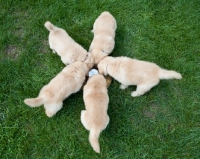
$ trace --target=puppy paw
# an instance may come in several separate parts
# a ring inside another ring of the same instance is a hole
[[[131,96],[134,97],[140,96],[140,95],[137,91],[133,91],[132,93],[131,91]]]
[[[120,89],[126,89],[128,86],[121,84],[120,87]]]
[[[84,114],[86,111],[87,110],[82,110],[81,113],[81,115],[85,115]]]
[[[46,111],[46,115],[49,117],[51,117],[56,113],[49,112],[51,111]]]

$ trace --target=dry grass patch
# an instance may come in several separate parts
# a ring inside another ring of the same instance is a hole
[[[12,45],[8,45],[6,48],[6,52],[5,50],[7,57],[8,57],[13,60],[16,60],[19,55],[19,51],[18,51],[16,46]]]
[[[39,52],[42,53],[47,53],[51,52],[52,54],[52,51],[50,51],[49,46],[48,40],[43,40],[41,43],[41,47],[39,48]]]

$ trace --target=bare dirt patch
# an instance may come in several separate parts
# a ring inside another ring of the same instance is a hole
[[[41,53],[45,53],[50,52],[49,47],[49,45],[48,40],[45,40],[41,42],[41,46],[39,50]]]
[[[17,10],[13,11],[13,16],[15,19],[14,26],[12,30],[13,33],[15,33],[13,34],[17,36],[19,40],[23,40],[23,39],[25,35],[26,34],[25,29],[27,25],[26,23],[27,23],[29,16],[30,15],[26,12],[19,9],[15,9]]]
[[[150,107],[143,110],[143,115],[146,117],[153,119],[155,118],[158,111],[160,111],[160,107],[156,105],[152,104]]]
[[[14,34],[19,37],[20,40],[23,38],[24,34],[23,28],[21,27],[20,27],[14,31]]]
[[[8,45],[6,48],[6,55],[10,58],[14,60],[17,59],[17,58],[19,54],[19,52],[17,50],[16,46],[12,45]]]

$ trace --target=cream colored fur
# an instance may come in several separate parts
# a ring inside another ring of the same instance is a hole
[[[44,104],[45,111],[47,116],[51,117],[54,115],[62,108],[63,100],[72,94],[75,93],[80,90],[81,87],[89,70],[86,64],[82,62],[77,61],[67,66],[55,77],[46,85],[42,88],[37,98],[33,98],[25,99],[24,102],[31,107],[36,107],[40,106]]]
[[[90,131],[89,138],[90,143],[94,150],[98,153],[100,153],[100,148],[98,139],[101,131],[105,129],[107,126],[109,122],[109,117],[107,114],[109,99],[107,91],[106,81],[104,77],[102,75],[98,74],[91,77],[90,77],[87,83],[84,87],[83,92],[83,96],[85,104],[86,110],[82,110],[81,113],[81,121],[83,125],[86,129]]]
[[[144,61],[136,60],[138,59],[133,59],[126,57],[117,57],[115,58],[110,56],[105,58],[99,62],[98,67],[99,73],[102,74],[106,75],[108,74],[121,83],[120,89],[124,89],[126,88],[130,85],[137,85],[137,89],[130,94],[134,97],[142,95],[148,91],[159,83],[160,79],[180,79],[182,78],[181,74],[171,70],[166,70],[161,68],[157,65],[154,63]]]
[[[94,57],[95,63],[96,64],[98,64],[101,59],[108,55],[113,51],[115,44],[115,33],[117,26],[115,18],[108,12],[106,11],[102,13],[101,14],[97,19],[96,19],[94,23],[92,32],[94,33],[93,41],[92,42],[89,49],[89,52],[91,52],[93,57]]]
[[[56,27],[51,23],[48,20],[45,24],[45,27],[50,31],[49,38],[49,44],[54,53],[57,52],[57,53],[61,58],[62,62],[67,65],[72,63],[76,61],[80,61],[84,62],[88,65],[89,69],[93,67],[93,58],[90,53],[89,53],[80,45],[71,38],[64,29]]]

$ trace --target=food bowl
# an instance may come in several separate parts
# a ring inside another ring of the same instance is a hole
[[[107,85],[107,89],[109,87],[112,81],[112,77],[108,75],[106,76],[104,76],[106,80]],[[86,78],[83,84],[81,89],[83,89],[83,88],[87,82],[87,81],[89,77],[90,76],[86,76]],[[91,69],[94,69],[99,70],[95,67],[93,68]]]

